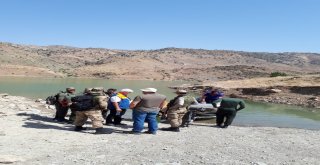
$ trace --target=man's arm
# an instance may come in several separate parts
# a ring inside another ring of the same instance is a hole
[[[200,101],[202,102],[200,103],[204,103],[205,101],[206,95],[204,95],[202,96]]]
[[[130,109],[134,109],[139,102],[141,101],[140,97],[136,96],[132,102],[130,104]]]
[[[118,102],[112,102],[112,103],[116,109],[118,111],[122,111],[119,106]]]
[[[165,98],[161,103],[159,107],[161,109],[165,106],[166,100]]]
[[[244,101],[241,100],[239,103],[239,108],[237,108],[237,111],[239,111],[245,108],[245,104]]]
[[[110,100],[113,105],[117,111],[121,111],[121,110],[119,106],[118,102],[122,101],[121,100],[118,96],[114,96],[110,98],[112,100]]]

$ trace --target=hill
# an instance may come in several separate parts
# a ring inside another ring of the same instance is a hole
[[[188,49],[182,48],[167,48],[155,50],[121,50],[97,48],[79,48],[63,46],[44,46],[22,45],[0,42],[0,75],[60,77],[92,77],[110,79],[138,79],[161,80],[181,80],[205,82],[220,80],[224,80],[243,79],[261,77],[268,77],[271,72],[284,72],[290,75],[299,75],[319,73],[320,67],[320,54],[314,53],[299,53],[295,52],[281,53],[251,52],[220,50]]]

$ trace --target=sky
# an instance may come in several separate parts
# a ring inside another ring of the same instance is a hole
[[[217,50],[231,50],[265,52],[311,52],[320,53],[320,0],[0,0],[0,42],[7,42],[31,45],[63,45],[79,47],[93,47],[115,49],[140,50],[158,49],[167,47],[190,48]]]

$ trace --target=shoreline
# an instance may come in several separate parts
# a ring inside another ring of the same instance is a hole
[[[320,96],[319,98],[320,90],[320,75],[316,74],[317,75],[299,76],[276,77],[274,78],[260,78],[240,80],[233,80],[201,83],[196,84],[192,82],[188,84],[184,84],[175,86],[168,87],[174,89],[181,88],[185,88],[196,94],[200,96],[201,95],[201,91],[207,87],[217,88],[225,92],[227,97],[236,98],[240,98],[256,102],[279,104],[292,105],[307,108],[308,111],[315,111],[320,112]],[[141,79],[107,79],[105,80],[128,81],[150,81],[177,82],[186,83],[185,81],[179,80],[163,80]],[[63,79],[67,78],[74,79],[83,79],[104,80],[104,78],[88,77],[50,77],[36,76],[31,78],[59,79]],[[27,77],[22,75],[20,76],[0,75],[0,77],[15,77],[20,78]]]
[[[310,75],[306,76],[289,76],[285,77],[265,78],[260,78],[240,80],[219,81],[212,83],[205,83],[193,85],[189,84],[183,84],[185,85],[170,87],[174,89],[181,88],[187,88],[195,93],[200,94],[205,88],[210,87],[222,90],[226,96],[233,98],[240,98],[256,102],[260,102],[291,105],[308,108],[308,110],[320,112],[320,75]]]

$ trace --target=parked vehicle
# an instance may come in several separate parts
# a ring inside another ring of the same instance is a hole
[[[200,103],[194,99],[194,104],[188,106],[189,113],[190,112],[192,117],[191,118],[192,120],[203,119],[208,119],[215,118],[217,110],[220,105],[221,99],[218,100],[211,104],[205,103]]]

